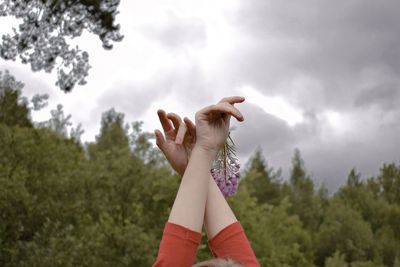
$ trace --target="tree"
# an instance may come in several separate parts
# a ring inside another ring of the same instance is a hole
[[[9,126],[14,126],[18,125],[24,127],[32,127],[32,124],[30,120],[30,110],[26,99],[21,97],[21,89],[23,88],[23,84],[16,81],[6,70],[4,77],[0,71],[0,122]]]
[[[88,157],[80,144],[51,128],[30,128],[0,124],[0,266],[10,267],[22,266],[150,266],[155,259],[160,238],[178,187],[178,178],[167,169],[144,163],[140,158],[133,155],[129,149],[128,138],[123,129],[123,115],[113,112],[104,115],[103,130],[98,139],[101,145],[93,158]],[[120,136],[123,142],[112,142],[114,137]]]
[[[95,151],[108,151],[124,149],[125,151],[129,153],[129,149],[128,126],[124,122],[124,114],[117,112],[112,108],[102,114],[100,133],[96,138],[96,143],[89,146],[89,152],[91,156],[94,156]]]
[[[282,198],[281,193],[280,175],[280,171],[275,171],[271,168],[268,167],[264,157],[261,150],[257,150],[248,162],[248,166],[241,182],[241,187],[246,187],[250,194],[255,197],[260,204],[266,203],[274,205],[278,205]]]
[[[326,258],[325,263],[325,267],[348,267],[348,265],[345,260],[345,256],[337,251],[336,251],[332,257],[330,257]]]
[[[348,176],[347,183],[348,186],[353,187],[358,187],[362,185],[361,178],[361,174],[357,172],[355,168],[353,168],[350,172]]]
[[[170,169],[173,171],[169,164],[166,160],[164,156],[159,149],[154,147],[150,140],[155,138],[154,133],[144,132],[142,130],[143,121],[138,122],[133,122],[131,125],[131,131],[129,135],[129,141],[132,152],[134,156],[141,159],[145,162],[154,166],[155,167],[161,167]]]
[[[298,215],[301,220],[307,229],[314,231],[316,230],[320,222],[320,215],[317,211],[320,209],[316,206],[314,191],[314,184],[311,178],[307,174],[305,168],[303,159],[301,157],[300,152],[297,148],[292,159],[292,166],[290,180],[290,200],[292,204],[291,212]]]
[[[47,123],[47,127],[51,129],[55,132],[63,136],[67,137],[68,133],[68,126],[72,125],[71,121],[70,123],[71,115],[69,115],[65,116],[63,109],[63,107],[61,104],[57,105],[57,109],[51,111],[51,118]]]
[[[390,203],[394,203],[400,206],[400,166],[396,166],[396,164],[393,163],[389,164],[384,164],[382,168],[380,169],[380,173],[377,179],[382,194],[385,199]]]
[[[11,127],[0,123],[0,213],[2,217],[0,225],[0,237],[1,243],[0,266],[10,266],[13,259],[17,260],[15,253],[19,253],[22,244],[29,242],[41,231],[46,220],[55,221],[61,221],[65,224],[73,224],[78,213],[83,210],[82,205],[82,182],[83,170],[82,166],[85,162],[83,150],[74,143],[55,134],[50,129],[38,129],[15,126]]]
[[[21,82],[16,80],[14,76],[10,74],[7,69],[4,73],[0,70],[0,123],[10,126],[33,127],[31,119],[31,112],[40,110],[47,105],[47,100],[49,96],[46,94],[35,94],[30,101],[32,105],[31,105],[26,97],[22,96],[22,90],[25,85]]]
[[[344,254],[347,262],[369,260],[372,258],[373,234],[370,225],[362,219],[361,215],[356,211],[345,205],[339,201],[332,201],[325,215],[324,220],[320,227],[316,236],[316,263],[322,265],[325,259],[333,254],[337,251],[342,254]]]
[[[0,46],[0,57],[6,60],[16,60],[18,55],[22,63],[31,65],[32,71],[42,71],[51,72],[56,66],[59,80],[55,83],[64,91],[69,92],[74,88],[75,84],[85,85],[89,69],[89,54],[85,51],[81,51],[79,47],[71,48],[66,39],[78,37],[85,30],[98,36],[101,40],[105,49],[112,49],[111,41],[120,41],[123,37],[119,31],[120,26],[115,24],[115,20],[120,0],[27,0],[0,0],[0,16],[12,16],[22,20],[17,30],[13,28],[13,34],[3,35],[2,42]]]
[[[335,195],[338,198],[346,205],[359,212],[362,216],[365,221],[369,222],[374,232],[382,226],[384,217],[385,207],[388,204],[380,198],[375,195],[368,183],[371,184],[372,179],[371,179],[365,183],[365,182],[361,180],[361,176],[354,168],[349,173],[346,185],[340,188]]]
[[[287,199],[283,199],[278,206],[273,206],[266,204],[258,204],[256,199],[249,194],[245,187],[240,187],[238,193],[233,197],[228,200],[238,219],[246,230],[246,234],[251,242],[252,247],[261,265],[266,267],[297,266],[313,266],[312,259],[313,255],[312,251],[311,236],[303,227],[297,215],[290,215],[288,211],[290,204]]]
[[[378,265],[375,263],[371,261],[356,261],[351,263],[351,267],[382,267],[382,265]]]
[[[400,240],[396,238],[396,236],[393,230],[390,225],[385,225],[379,229],[375,234],[374,238],[375,242],[374,241],[375,252],[374,250],[375,257],[375,261],[379,262],[387,266],[394,266],[396,259],[400,257]]]

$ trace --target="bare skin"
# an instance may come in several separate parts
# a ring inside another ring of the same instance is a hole
[[[227,226],[237,221],[235,216],[210,174],[211,165],[218,151],[224,144],[228,135],[230,117],[234,116],[238,121],[243,121],[243,116],[233,105],[244,101],[244,97],[229,97],[223,99],[216,105],[209,106],[196,113],[196,125],[187,118],[181,119],[177,114],[171,113],[166,114],[162,109],[157,112],[165,135],[158,130],[155,131],[157,145],[164,154],[171,165],[183,178],[170,216],[169,221],[189,228],[200,233],[204,218],[204,223],[209,240]]]

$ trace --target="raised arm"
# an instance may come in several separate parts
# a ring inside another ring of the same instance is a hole
[[[242,227],[236,218],[232,210],[214,180],[210,175],[207,199],[204,220],[205,227],[209,241],[209,245],[215,257],[224,258],[231,258],[243,263],[246,266],[260,266]],[[195,138],[195,125],[189,120],[185,118],[185,123],[188,133],[189,141]]]
[[[232,97],[234,98],[224,99],[218,104],[209,106],[197,112],[195,117],[196,125],[196,143],[194,147],[187,167],[184,174],[174,203],[169,218],[169,222],[181,225],[195,231],[201,232],[204,216],[210,179],[210,171],[212,163],[221,147],[225,144],[229,130],[230,117],[233,116],[239,121],[243,121],[243,116],[232,104],[244,101],[242,97]]]
[[[196,233],[201,233],[208,193],[210,178],[210,169],[218,151],[225,143],[228,136],[230,117],[233,116],[240,121],[244,119],[239,111],[230,103],[226,101],[222,101],[219,103],[205,108],[196,113],[196,143],[191,152],[191,156],[185,171],[175,200],[168,221],[169,225],[164,230],[164,235],[160,245],[159,255],[154,266],[167,266],[172,262],[164,263],[173,257],[186,257],[185,254],[190,254],[193,259],[185,260],[185,264],[194,260],[193,249],[181,255],[176,251],[179,246],[178,250],[186,252],[186,248],[182,247],[182,242],[178,243],[170,242],[173,239],[166,236],[177,236],[184,231],[184,236],[196,237]],[[157,143],[164,151],[170,140],[165,140],[156,130]],[[167,139],[169,136],[169,125],[162,121],[164,132],[166,126],[168,131],[165,132]],[[242,98],[237,98],[236,103],[245,100]],[[164,256],[174,252],[178,255]],[[184,142],[177,138],[176,142]],[[185,231],[185,228],[191,230],[191,232]],[[185,240],[184,244],[188,243]]]
[[[211,175],[209,175],[208,192],[205,211],[204,218],[204,223],[207,235],[209,240],[216,236],[219,232],[228,226],[236,222],[237,220],[232,210],[222,194],[220,190]],[[187,130],[188,136],[188,142],[187,146],[191,146],[189,144],[193,142],[196,137],[196,126],[187,118],[184,119],[184,125],[183,127],[179,117],[175,113],[168,116],[173,122],[175,126],[179,126],[180,131],[177,129],[177,135],[181,141],[185,139],[181,137]],[[231,97],[220,100],[222,101],[226,101],[232,105],[236,103],[244,101],[245,98]]]

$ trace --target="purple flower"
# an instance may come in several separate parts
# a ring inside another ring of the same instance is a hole
[[[237,160],[233,160],[228,158],[226,164],[225,163],[226,168],[212,168],[211,170],[211,174],[220,190],[225,197],[234,195],[237,191],[240,178],[240,166]]]

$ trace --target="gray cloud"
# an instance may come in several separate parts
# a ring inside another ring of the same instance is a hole
[[[245,119],[245,122],[237,127],[232,133],[232,135],[236,141],[235,141],[238,145],[239,152],[244,155],[247,155],[254,152],[258,146],[262,145],[262,148],[270,155],[275,153],[289,146],[293,145],[295,138],[293,131],[286,122],[272,115],[265,113],[262,109],[251,104],[244,104],[239,107]]]
[[[24,96],[31,97],[36,94],[47,94],[52,95],[53,89],[51,85],[47,82],[45,82],[44,78],[49,79],[49,75],[41,73],[34,73],[38,75],[32,75],[32,73],[14,64],[8,64],[8,61],[6,65],[2,59],[0,63],[0,71],[9,70],[10,74],[14,76],[16,80],[24,83],[23,94]],[[24,67],[28,68],[26,65]]]
[[[167,17],[167,23],[161,25],[145,25],[141,31],[147,36],[151,39],[156,41],[160,44],[168,49],[178,50],[183,49],[187,46],[191,46],[195,48],[202,47],[205,43],[207,38],[206,31],[204,23],[201,19],[197,18],[183,18],[178,16],[171,11],[166,13]]]
[[[244,79],[251,81],[266,93],[282,93],[289,97],[293,95],[292,101],[301,105],[303,98],[294,92],[292,88],[279,86],[283,81],[294,80],[300,77],[308,77],[321,85],[322,95],[319,100],[326,106],[337,108],[348,108],[352,106],[354,96],[364,89],[363,82],[378,75],[380,79],[375,85],[380,86],[379,82],[398,82],[396,77],[400,72],[400,18],[397,11],[400,7],[400,3],[391,1],[384,4],[372,1],[331,2],[330,1],[307,1],[286,2],[272,1],[257,1],[243,2],[242,8],[232,20],[241,26],[239,37],[252,40],[236,50],[240,52],[233,59],[244,64],[235,64],[232,71]]]
[[[311,116],[304,122],[291,128],[284,122],[274,117],[251,105],[243,105],[242,109],[246,119],[243,125],[233,132],[233,136],[238,146],[239,158],[244,162],[258,147],[262,148],[268,164],[276,169],[281,168],[283,172],[283,177],[288,179],[291,166],[291,160],[295,148],[300,149],[307,171],[318,185],[325,184],[330,192],[334,192],[338,187],[344,184],[351,169],[355,168],[361,173],[363,178],[368,178],[376,175],[383,164],[392,162],[399,163],[400,135],[400,124],[381,124],[377,126],[380,130],[361,127],[341,137],[323,137],[324,120]],[[373,111],[368,111],[363,117],[373,116]],[[364,117],[359,119],[363,121]]]
[[[399,98],[400,100],[400,84],[388,84],[379,86],[375,86],[371,88],[361,91],[356,97],[354,101],[355,107],[368,107],[376,104],[380,106],[384,110],[391,110],[399,108],[400,103]]]
[[[168,84],[156,81],[142,84],[138,84],[127,82],[123,82],[114,85],[112,89],[106,91],[103,95],[99,97],[98,102],[98,107],[103,109],[116,108],[117,111],[130,114],[135,117],[139,117],[145,113],[152,102],[162,97],[163,93],[167,94],[171,92]]]
[[[170,70],[155,74],[153,79],[148,79],[142,82],[130,81],[118,82],[114,85],[98,98],[98,108],[109,108],[113,107],[120,111],[136,118],[140,117],[145,114],[152,103],[159,100],[161,101],[170,95],[173,94],[184,109],[192,110],[194,114],[181,114],[184,115],[194,115],[195,109],[215,101],[215,86],[222,88],[226,86],[206,75],[197,62],[192,62],[191,66],[172,66]],[[93,112],[99,112],[98,110]]]
[[[308,169],[319,182],[323,181],[332,189],[337,188],[346,178],[351,168],[355,167],[366,176],[375,175],[382,163],[400,160],[400,88],[400,17],[398,13],[400,2],[393,1],[382,3],[358,0],[347,2],[334,2],[313,0],[288,2],[254,0],[256,1],[242,1],[242,5],[235,15],[230,17],[231,24],[236,26],[237,33],[236,50],[227,58],[225,73],[238,84],[249,84],[266,95],[279,95],[303,111],[305,121],[293,127],[283,127],[262,112],[251,111],[251,123],[256,124],[238,132],[238,138],[243,144],[243,153],[247,155],[249,151],[258,146],[262,147],[267,159],[278,167],[282,167],[287,176],[290,166],[290,159],[296,147],[300,149],[306,162]],[[334,112],[340,115],[336,127],[342,128],[337,134],[325,112]]]
[[[367,178],[377,175],[381,166],[385,163],[392,163],[390,162],[400,163],[399,159],[400,139],[397,137],[400,136],[400,127],[389,129],[384,129],[379,133],[375,134],[373,140],[363,141],[357,141],[357,137],[362,137],[363,134],[361,130],[357,136],[330,143],[317,143],[313,145],[308,145],[300,148],[303,156],[305,160],[307,169],[311,172],[316,181],[323,182],[327,185],[331,192],[345,183],[348,174],[352,168],[356,168],[361,173],[363,178]]]

